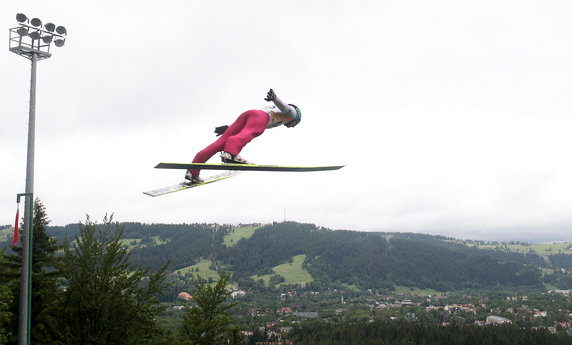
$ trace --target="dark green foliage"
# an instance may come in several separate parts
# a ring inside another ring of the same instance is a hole
[[[21,260],[21,256],[6,254],[6,248],[0,251],[0,344],[15,344],[16,340],[18,323],[18,309],[19,283],[19,269]]]
[[[10,290],[7,286],[0,285],[0,344],[7,344],[12,337],[13,333],[12,323],[11,321],[14,317],[9,307],[13,304],[13,298],[12,294]]]
[[[44,205],[37,199],[34,205],[34,216],[32,268],[33,269],[32,288],[32,324],[34,325],[31,336],[32,342],[40,342],[49,343],[56,340],[58,331],[56,323],[55,314],[58,309],[57,298],[60,292],[57,287],[56,280],[59,275],[60,258],[57,253],[63,248],[57,245],[55,239],[47,235],[47,228],[49,221]]]
[[[551,262],[554,266],[556,268],[563,268],[567,270],[572,270],[572,255],[558,254],[554,255],[550,255],[549,258]]]
[[[494,291],[508,290],[539,291],[541,280],[563,289],[572,287],[571,275],[560,270],[541,277],[539,268],[567,267],[568,256],[551,255],[552,264],[537,255],[471,248],[444,237],[402,233],[371,233],[351,231],[334,231],[307,224],[288,222],[271,224],[260,228],[250,238],[237,241],[230,248],[223,245],[223,237],[231,230],[229,226],[201,224],[182,224],[178,225],[127,223],[121,226],[106,219],[100,226],[88,220],[85,224],[48,228],[60,238],[76,239],[66,248],[63,265],[59,265],[54,241],[36,229],[34,253],[34,280],[36,304],[44,309],[35,316],[34,337],[43,337],[42,344],[237,344],[243,341],[229,312],[234,304],[229,301],[225,286],[230,280],[229,274],[223,274],[217,285],[191,276],[169,276],[175,286],[165,296],[166,264],[173,258],[172,270],[196,263],[202,257],[213,261],[211,269],[233,271],[232,279],[248,291],[240,306],[232,309],[243,329],[255,330],[266,321],[275,321],[274,311],[287,305],[298,311],[319,311],[319,319],[303,320],[304,326],[295,330],[292,340],[297,344],[569,344],[571,339],[563,333],[552,335],[543,330],[538,331],[526,330],[530,325],[547,327],[568,319],[569,301],[563,296],[547,294],[542,301],[531,297],[525,302],[508,302],[505,295],[494,296]],[[327,294],[311,295],[304,291],[329,291],[341,287],[343,283],[373,289],[383,293],[397,285],[435,289],[443,291],[487,289],[486,298],[489,309],[505,310],[509,306],[520,316],[514,319],[515,327],[466,327],[486,317],[483,309],[476,315],[447,315],[437,312],[425,313],[423,307],[400,309],[358,309],[358,303],[373,303],[350,291],[344,292],[346,313],[338,314],[333,311],[341,295],[330,296],[333,303],[321,299]],[[0,287],[0,300],[0,343],[14,344],[19,282],[20,248],[0,258]],[[285,278],[274,273],[271,267],[291,261],[299,253],[308,256],[303,266],[316,279],[304,288],[283,285],[277,289],[297,290],[300,294],[281,300],[277,299],[277,292],[250,278],[253,274],[272,274],[271,283],[280,284]],[[181,331],[173,335],[159,329],[156,319],[163,311],[156,298],[161,292],[166,301],[173,301],[179,291],[190,291],[194,296],[193,308],[185,311],[184,324],[178,324],[183,312],[179,312],[170,327]],[[400,320],[408,313],[416,313],[415,322],[367,322],[372,319],[387,320],[391,312],[401,313]],[[531,308],[548,310],[548,318],[534,318],[518,308],[524,303]],[[249,341],[279,340],[269,331],[255,333]],[[137,246],[130,252],[120,243],[120,238],[138,239],[127,243]],[[262,316],[245,317],[252,307],[260,307]],[[160,270],[155,275],[134,266]],[[35,224],[48,224],[45,218],[35,220]],[[452,327],[439,327],[443,321],[451,322]],[[293,315],[279,315],[291,323]],[[321,318],[337,324],[329,325],[321,324]],[[7,311],[3,302],[14,306]]]
[[[218,254],[219,260],[229,264],[235,271],[235,279],[246,278],[254,274],[267,273],[272,267],[285,262],[294,255],[307,254],[306,266],[316,280],[353,284],[363,288],[384,288],[388,283],[447,291],[453,289],[487,287],[498,285],[517,285],[540,286],[540,273],[538,269],[512,261],[499,259],[491,256],[488,252],[452,243],[445,242],[438,238],[429,236],[406,234],[391,234],[325,230],[309,225],[285,222],[261,228],[248,240],[243,239],[234,246]]]
[[[230,230],[230,226],[206,225],[202,224],[180,225],[169,225],[159,224],[151,226],[145,226],[141,224],[129,223],[127,227],[131,229],[132,236],[142,236],[136,234],[141,233],[147,236],[158,236],[163,240],[168,240],[166,244],[141,248],[135,248],[131,254],[133,259],[142,266],[157,269],[159,265],[163,265],[167,261],[171,261],[171,268],[175,270],[196,263],[200,257],[209,258],[224,247],[222,243],[224,235]],[[135,229],[143,229],[142,232]]]
[[[61,248],[47,233],[47,227],[49,223],[45,207],[40,200],[36,199],[34,203],[33,224],[32,275],[31,322],[34,326],[31,333],[31,342],[39,342],[50,343],[55,341],[57,330],[56,322],[53,311],[57,310],[56,301],[59,292],[56,285],[56,278],[58,274],[58,268],[59,263],[58,252]],[[0,280],[10,288],[13,297],[11,306],[12,316],[11,325],[13,330],[18,329],[18,312],[20,293],[20,280],[22,257],[22,246],[17,246],[11,250],[11,254],[5,255],[6,264],[0,273]],[[13,336],[8,343],[15,343],[16,331],[13,331]],[[28,235],[22,230],[21,239]]]
[[[128,260],[129,256],[127,250],[120,242],[122,227],[106,218],[101,226],[88,220],[81,225],[79,234],[70,248],[65,249],[61,274],[66,283],[64,292],[61,299],[59,324],[65,344],[157,344],[162,335],[156,324],[154,318],[163,310],[154,296],[163,290],[166,266],[146,279],[147,271],[142,269],[133,270]]]
[[[251,275],[259,273],[270,272],[272,267],[288,261],[293,256],[300,254],[310,253],[312,248],[316,248],[319,244],[322,238],[314,225],[301,224],[289,222],[285,223],[277,223],[258,229],[250,239],[242,239],[233,246],[219,253],[218,259],[230,265],[237,271],[235,277],[247,277]]]
[[[334,231],[307,224],[284,222],[260,227],[251,238],[241,240],[228,247],[223,244],[223,239],[232,227],[213,224],[155,224],[125,223],[123,237],[140,239],[139,245],[132,249],[130,261],[140,266],[156,270],[172,259],[170,269],[174,270],[195,264],[202,258],[213,260],[217,266],[232,272],[234,280],[241,282],[241,286],[252,287],[263,286],[249,279],[253,275],[272,274],[272,267],[286,262],[296,255],[303,254],[307,256],[304,266],[314,277],[314,285],[329,286],[343,284],[355,285],[360,288],[370,288],[388,291],[399,285],[447,291],[458,289],[489,288],[500,286],[510,287],[519,286],[529,289],[542,289],[540,267],[552,268],[551,264],[538,255],[468,247],[444,237],[406,233],[382,233],[347,231]],[[61,238],[80,230],[76,225],[54,227],[52,233]],[[570,286],[569,276],[547,277],[543,280],[561,288]],[[553,256],[555,262],[563,262],[572,256]],[[273,278],[273,283],[280,282],[278,276]]]
[[[559,289],[567,290],[572,289],[572,274],[570,273],[565,273],[561,271],[557,271],[552,274],[544,276],[542,280],[546,282],[555,286]]]
[[[213,252],[221,249],[224,235],[230,230],[229,226],[210,224],[144,224],[131,222],[122,224],[124,229],[122,237],[141,239],[145,246],[141,248],[134,248],[131,253],[132,261],[140,265],[154,270],[159,269],[167,262],[171,262],[170,267],[174,270],[193,264],[201,257],[210,257]],[[79,233],[79,224],[70,225],[51,228],[51,232],[59,241],[70,240]],[[156,236],[167,244],[151,245],[149,239]]]
[[[447,291],[457,289],[519,286],[534,289],[542,288],[539,267],[553,267],[539,255],[467,247],[446,237],[406,233],[382,233],[347,231],[334,231],[307,224],[284,222],[260,227],[251,238],[241,240],[228,247],[223,244],[223,239],[232,227],[213,224],[155,224],[125,223],[124,238],[138,238],[140,245],[131,250],[130,261],[143,267],[158,269],[171,259],[173,270],[195,264],[202,258],[207,258],[216,262],[217,267],[224,267],[233,274],[233,279],[246,287],[256,287],[260,285],[250,279],[251,275],[272,274],[272,267],[286,262],[296,255],[303,254],[307,256],[304,266],[314,277],[314,285],[329,286],[343,283],[365,288],[390,290],[399,285]],[[54,228],[53,233],[60,237],[77,231],[74,226]],[[561,277],[557,286],[568,286],[567,277]],[[159,238],[161,242],[155,245],[153,238]],[[274,277],[273,283],[278,282],[280,277]]]
[[[444,327],[423,325],[418,323],[404,322],[392,322],[378,321],[371,323],[359,323],[342,325],[322,324],[308,324],[294,329],[291,335],[295,344],[300,345],[335,345],[358,344],[397,345],[419,344],[424,345],[558,345],[570,344],[572,336],[550,334],[546,329],[539,330],[523,329],[513,325],[493,326],[450,326]]]
[[[206,345],[241,344],[242,341],[234,322],[229,313],[229,309],[236,305],[236,303],[229,303],[228,300],[231,292],[227,290],[227,286],[230,282],[230,276],[225,273],[221,273],[216,284],[212,285],[208,284],[203,278],[199,277],[193,296],[193,304],[185,312],[181,333],[181,338],[188,344]]]

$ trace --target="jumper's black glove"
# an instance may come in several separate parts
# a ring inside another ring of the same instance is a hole
[[[270,89],[267,94],[267,97],[264,99],[269,102],[274,100],[276,99],[276,95],[274,91],[272,90],[274,89]]]
[[[214,131],[218,137],[219,136],[222,135],[226,130],[227,128],[228,130],[228,126],[226,125],[222,126],[216,127]]]

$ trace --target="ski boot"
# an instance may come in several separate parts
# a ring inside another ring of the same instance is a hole
[[[232,154],[223,151],[220,155],[222,162],[226,164],[250,164],[250,163],[240,156],[238,155],[233,156]]]
[[[187,171],[185,174],[184,178],[188,181],[187,183],[191,185],[194,184],[199,184],[204,183],[204,180],[197,176],[198,177],[193,177],[190,171]]]

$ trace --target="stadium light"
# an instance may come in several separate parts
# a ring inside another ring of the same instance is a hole
[[[25,57],[31,60],[34,54],[37,60],[42,60],[51,57],[50,48],[53,42],[56,47],[63,47],[67,34],[67,29],[63,26],[57,26],[53,23],[49,22],[44,25],[41,19],[37,18],[29,19],[24,13],[18,13],[16,16],[19,26],[10,29],[9,50],[15,53]]]
[[[33,216],[34,165],[35,137],[36,80],[37,61],[51,57],[50,49],[52,41],[56,47],[63,47],[67,30],[62,26],[57,26],[51,22],[44,25],[39,18],[28,19],[25,14],[19,13],[15,16],[19,26],[9,29],[9,50],[30,60],[32,65],[31,71],[28,131],[26,181],[26,189],[24,193],[18,195],[18,200],[21,196],[26,196],[27,200],[24,217],[24,228],[26,236],[23,238],[19,313],[18,334],[18,345],[29,345],[31,337],[32,258],[33,228],[32,222]]]
[[[50,43],[52,41],[53,37],[54,36],[48,35],[44,36],[42,36],[42,41],[45,43]]]
[[[28,34],[28,29],[25,27],[21,27],[16,30],[16,31],[19,36],[27,36]]]
[[[66,35],[67,33],[67,32],[66,28],[62,26],[58,26],[56,29],[56,32],[61,35]]]
[[[17,21],[21,23],[26,22],[28,19],[26,15],[21,13],[18,13],[16,17]]]
[[[31,25],[35,27],[42,27],[42,23],[40,19],[38,18],[33,18],[30,22]]]

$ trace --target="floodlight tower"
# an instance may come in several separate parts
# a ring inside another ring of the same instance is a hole
[[[21,56],[31,60],[31,72],[28,133],[26,181],[25,197],[29,199],[25,206],[24,224],[25,234],[23,244],[19,315],[18,345],[30,345],[31,331],[31,320],[32,255],[33,231],[32,219],[33,209],[34,169],[35,127],[36,85],[36,67],[37,61],[46,59],[51,57],[50,48],[52,41],[56,47],[61,47],[65,44],[66,28],[62,26],[57,26],[52,23],[43,24],[41,20],[37,18],[28,19],[26,15],[18,12],[16,19],[20,24],[16,27],[9,29],[9,50]]]

